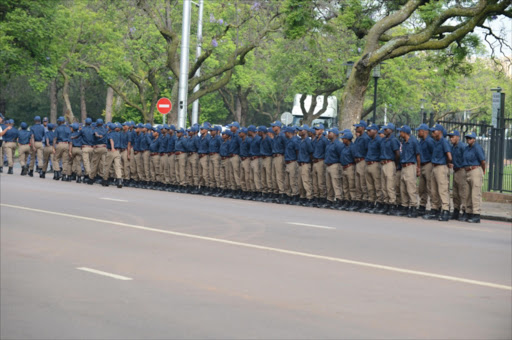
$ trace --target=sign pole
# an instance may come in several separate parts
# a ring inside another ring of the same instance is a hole
[[[191,0],[183,0],[183,9],[182,32],[180,63],[179,92],[178,121],[178,128],[186,128],[187,112],[188,77],[189,67],[189,51],[190,29]]]
[[[202,31],[203,9],[203,0],[199,0],[198,22],[197,35],[196,59],[196,61],[200,57],[202,49]],[[193,124],[198,123],[199,100],[195,100],[193,103],[192,110],[191,123]],[[193,90],[194,93],[199,91],[200,86],[198,83]],[[195,74],[195,78],[200,76],[200,68],[198,68]]]

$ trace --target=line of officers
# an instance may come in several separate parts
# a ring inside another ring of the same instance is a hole
[[[380,128],[362,121],[354,125],[355,137],[349,129],[340,131],[336,128],[325,131],[323,125],[295,127],[287,127],[277,120],[268,128],[264,126],[241,127],[236,121],[223,128],[206,123],[185,129],[166,125],[154,127],[149,124],[136,124],[132,122],[106,124],[99,118],[95,123],[88,117],[83,126],[76,123],[67,125],[63,117],[59,117],[57,125],[47,124],[46,132],[37,116],[28,133],[27,124],[22,123],[19,132],[3,135],[9,161],[9,172],[12,173],[12,155],[18,141],[22,174],[33,176],[34,162],[26,165],[26,156],[41,160],[40,177],[44,179],[49,159],[53,162],[55,180],[84,182],[88,184],[127,186],[259,201],[399,216],[418,217],[442,221],[453,219],[475,223],[480,222],[481,190],[485,168],[485,155],[474,133],[465,134],[465,144],[457,130],[448,133],[439,123],[432,127],[423,124],[416,129],[418,138],[413,135],[408,125],[396,129],[400,136],[395,136],[395,127],[392,123]],[[453,212],[450,214],[450,198],[449,183],[450,171],[453,171]],[[429,200],[431,210],[426,209]]]

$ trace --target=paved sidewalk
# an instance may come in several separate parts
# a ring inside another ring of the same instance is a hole
[[[488,202],[482,201],[482,207],[481,218],[493,220],[512,222],[512,204],[508,203],[502,203]]]

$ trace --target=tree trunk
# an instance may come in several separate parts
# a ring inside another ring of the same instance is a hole
[[[85,80],[82,78],[80,78],[80,98],[81,118],[81,122],[84,123],[85,123],[85,119],[87,118],[87,112],[85,94]]]
[[[107,122],[111,122],[112,120],[113,103],[114,95],[114,90],[110,87],[108,87],[107,90],[106,102],[105,115],[105,121]]]
[[[365,96],[370,78],[371,68],[363,66],[358,70],[357,65],[349,79],[344,92],[342,100],[342,104],[339,115],[339,121],[341,121],[340,129],[352,128],[353,125],[359,122],[363,111],[363,107]]]
[[[172,107],[171,111],[167,116],[167,120],[168,124],[170,124],[177,125],[178,119],[178,111],[179,107],[178,100],[178,96],[179,82],[177,81],[173,84],[171,92],[171,98]]]
[[[64,116],[69,123],[77,122],[76,121],[76,119],[73,113],[70,100],[69,97],[69,77],[66,72],[62,69],[59,70],[64,79],[64,82],[62,90],[62,96],[64,101],[64,105],[65,109]]]
[[[58,103],[57,92],[57,85],[56,83],[57,81],[55,77],[51,82],[50,85],[50,115],[49,120],[50,122],[55,124],[57,119],[57,107]]]

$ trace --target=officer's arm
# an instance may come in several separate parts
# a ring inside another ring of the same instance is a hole
[[[69,145],[69,154],[71,157],[72,153],[72,143],[67,144]]]
[[[35,150],[35,142],[34,135],[35,134],[31,133],[30,144],[31,145],[33,150]]]
[[[114,142],[112,138],[110,138],[109,141],[111,146],[111,150],[114,151],[115,151],[114,144]]]
[[[447,162],[448,163],[452,163],[452,156],[451,152],[447,151],[449,152],[446,152]]]
[[[481,165],[484,175],[486,171],[486,164],[485,160],[482,160],[481,163]]]
[[[400,162],[400,152],[399,150],[395,150],[394,152],[395,156],[395,165],[398,166]],[[419,157],[419,155],[416,156]],[[419,161],[418,164],[420,164]]]
[[[53,140],[53,149],[55,150],[56,149],[57,141],[57,137],[55,133],[55,136]]]
[[[421,173],[421,165],[420,154],[418,153],[416,154],[417,166],[417,177],[419,177]]]

